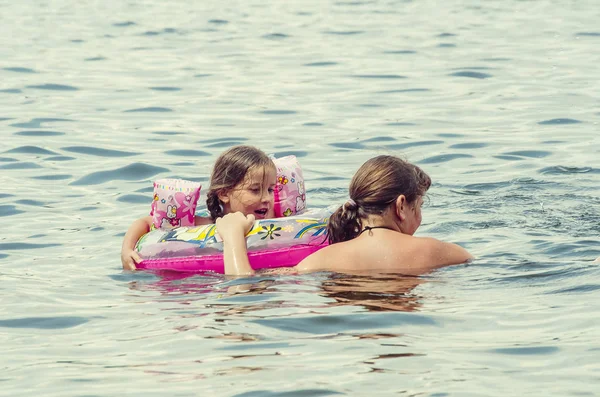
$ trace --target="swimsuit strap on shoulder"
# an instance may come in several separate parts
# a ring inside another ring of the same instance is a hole
[[[384,226],[373,226],[375,227],[366,226],[359,234],[360,236],[363,232],[367,231],[371,232],[374,229],[385,229],[392,230],[388,227]]]

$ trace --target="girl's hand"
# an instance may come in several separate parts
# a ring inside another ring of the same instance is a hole
[[[245,238],[245,236],[250,230],[254,224],[255,220],[255,216],[252,213],[246,216],[239,212],[238,212],[228,214],[221,218],[216,218],[216,223],[217,231],[223,240],[225,241],[238,238]]]
[[[136,269],[136,264],[142,261],[142,259],[136,251],[131,249],[124,249],[121,253],[121,257],[122,265],[124,270],[135,271]]]
[[[216,223],[217,231],[223,240],[224,272],[229,275],[249,275],[255,273],[250,265],[247,253],[246,241],[245,236],[252,227],[256,217],[252,214],[246,216],[240,212],[228,214],[221,218],[216,218]]]

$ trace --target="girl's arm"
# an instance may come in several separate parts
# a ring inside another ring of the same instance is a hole
[[[240,212],[228,214],[223,217],[216,220],[217,231],[223,240],[223,248],[225,269],[224,273],[228,275],[250,275],[255,273],[250,265],[247,253],[246,238],[246,233],[251,229],[255,219],[254,215],[245,216]]]
[[[135,246],[140,237],[149,232],[152,221],[152,216],[147,216],[134,221],[127,231],[123,239],[121,254],[121,258],[123,269],[132,271],[136,269],[136,264],[142,260],[141,258],[135,250]]]

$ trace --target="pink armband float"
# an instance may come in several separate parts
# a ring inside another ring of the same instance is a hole
[[[150,214],[153,219],[153,227],[159,229],[171,229],[183,226],[194,226],[195,222],[195,212],[200,193],[201,186],[199,183],[178,179],[162,179],[154,182],[154,194]]]
[[[277,170],[277,181],[274,194],[274,205],[275,217],[286,217],[300,214],[306,209],[306,198],[303,174],[299,163],[295,155],[290,155],[279,158],[272,158]]]

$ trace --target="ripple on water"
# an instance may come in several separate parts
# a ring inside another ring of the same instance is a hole
[[[37,130],[27,130],[23,131],[19,131],[13,134],[16,135],[20,136],[37,137],[44,137],[57,136],[66,135],[64,134],[66,133],[57,131]]]
[[[27,88],[46,90],[61,91],[75,91],[79,90],[79,88],[72,86],[68,85],[56,84],[49,83],[47,84],[37,85],[27,86]]]
[[[596,169],[591,167],[579,167],[557,166],[551,166],[549,167],[545,167],[538,171],[539,173],[544,174],[548,174],[552,175],[553,174],[557,175],[562,174],[591,173],[600,173],[600,169]]]
[[[143,108],[138,108],[126,110],[124,112],[128,113],[145,112],[173,112],[173,109],[165,107],[145,107]]]
[[[117,150],[100,148],[96,147],[86,146],[70,146],[61,148],[61,149],[66,151],[80,154],[84,154],[102,157],[123,157],[134,156],[140,154],[135,152],[129,152]]]
[[[390,126],[413,126],[417,125],[416,123],[406,122],[390,122],[385,124],[385,125]]]
[[[551,119],[538,122],[539,125],[566,125],[582,123],[582,121],[574,119],[566,118],[557,118],[555,119]]]
[[[152,193],[154,188],[152,187],[154,186],[147,186],[142,188],[141,188],[135,191],[135,192],[140,193]]]
[[[248,138],[242,137],[225,137],[221,138],[212,138],[204,140],[199,140],[198,143],[205,143],[209,144],[214,143],[235,142],[239,141],[243,142],[248,140]]]
[[[21,199],[14,202],[18,204],[32,206],[41,207],[47,204],[47,203],[41,201],[29,199]]]
[[[21,210],[20,210],[14,205],[0,205],[0,217],[10,216],[19,214],[25,212]]]
[[[309,152],[305,151],[292,150],[290,151],[279,151],[274,153],[275,157],[278,158],[291,155],[295,156],[299,158],[308,156]]]
[[[107,58],[100,56],[96,57],[85,58],[84,61],[89,62],[98,61],[102,61],[107,59]]]
[[[0,252],[4,250],[20,250],[39,249],[53,247],[62,246],[62,244],[49,243],[41,244],[25,243],[14,242],[10,243],[0,243]]]
[[[457,154],[443,154],[429,157],[424,159],[420,161],[420,163],[425,164],[431,164],[448,162],[456,159],[465,158],[473,158],[474,156],[467,154],[455,153]]]
[[[495,155],[492,157],[500,160],[511,161],[519,161],[523,160],[523,158],[518,156],[504,155]]]
[[[373,143],[388,142],[392,142],[397,141],[397,139],[392,137],[386,136],[376,136],[378,137],[374,137],[361,141],[364,143]]]
[[[208,23],[218,25],[224,25],[229,23],[229,21],[221,19],[212,19],[208,21]]]
[[[324,124],[323,123],[315,122],[307,122],[302,124],[303,126],[312,127],[324,126]]]
[[[298,389],[298,390],[283,392],[279,391],[259,390],[245,392],[233,395],[233,397],[299,397],[309,397],[313,396],[317,397],[335,395],[340,395],[345,394],[334,390],[324,389]]]
[[[37,73],[36,71],[30,68],[22,67],[4,67],[3,70],[20,73]]]
[[[146,204],[150,201],[151,197],[150,198],[146,195],[136,194],[128,194],[117,197],[117,201],[119,202],[135,204]]]
[[[239,145],[244,143],[244,141],[227,141],[223,142],[220,142],[207,145],[205,146],[208,148],[228,148],[235,145]]]
[[[181,91],[182,89],[178,87],[173,87],[165,86],[163,87],[152,87],[148,88],[151,90],[158,91],[170,92],[175,91]]]
[[[31,177],[31,179],[42,180],[55,181],[62,180],[71,179],[73,176],[69,174],[53,174],[51,175],[43,175],[35,176]]]
[[[179,156],[193,157],[202,156],[209,156],[212,154],[210,153],[205,151],[189,149],[182,149],[178,150],[170,150],[163,152],[168,155]]]
[[[387,51],[383,51],[384,54],[396,54],[401,55],[416,54],[417,52],[418,51],[410,50],[389,50]]]
[[[75,160],[75,158],[74,157],[66,156],[52,156],[54,157],[49,157],[44,159],[44,160],[49,161],[68,161]]]
[[[9,157],[0,157],[0,162],[15,162],[19,161],[18,159]]]
[[[492,58],[483,58],[482,61],[489,62],[503,62],[510,61],[513,59],[511,58],[498,57],[494,57]]]
[[[361,74],[359,75],[351,75],[350,77],[362,79],[404,79],[407,77],[405,76],[394,74]]]
[[[316,62],[304,64],[303,66],[310,67],[321,67],[337,65],[339,63],[335,62],[321,61],[323,62]]]
[[[401,93],[422,92],[428,92],[432,90],[425,88],[411,88],[409,89],[398,89],[390,90],[378,91],[375,93],[380,94],[390,94]]]
[[[4,164],[0,165],[0,169],[5,170],[17,170],[34,169],[38,169],[43,167],[35,163],[29,162],[16,162],[14,163]]]
[[[116,27],[126,27],[136,25],[136,23],[132,21],[125,21],[123,22],[119,22],[113,23],[113,26]]]
[[[428,140],[426,141],[419,141],[402,143],[386,145],[385,148],[388,149],[393,150],[397,150],[404,149],[412,147],[425,146],[436,145],[445,143],[444,141],[438,140]]]
[[[490,350],[491,353],[494,353],[510,355],[545,355],[557,353],[560,349],[554,346],[535,346],[531,347],[522,347],[500,348]]]
[[[284,318],[251,320],[251,322],[283,331],[316,334],[322,334],[341,333],[355,330],[376,329],[392,327],[413,325],[426,326],[439,326],[438,322],[427,316],[412,313],[390,312],[385,313],[369,314],[356,313],[349,315],[341,315],[303,316],[295,318],[289,317]]]
[[[449,74],[449,76],[460,77],[464,77],[478,79],[486,79],[492,77],[492,75],[487,73],[472,71],[458,71],[460,72],[456,72]]]
[[[600,37],[600,32],[580,32],[575,34],[577,35],[575,36],[579,36],[596,37]]]
[[[321,33],[328,35],[339,35],[344,36],[353,35],[357,35],[365,33],[366,32],[358,30],[346,31],[334,31],[328,30],[330,31],[324,31]]]
[[[548,156],[552,154],[553,153],[548,151],[534,150],[524,150],[522,151],[516,151],[503,153],[504,155],[511,156],[527,157],[532,158],[543,158]]]
[[[32,118],[29,122],[19,123],[10,124],[10,126],[20,128],[30,128],[32,129],[41,128],[43,123],[58,122],[70,122],[74,121],[70,119],[56,118]]]
[[[450,145],[449,148],[458,149],[477,149],[487,147],[488,145],[487,143],[475,142],[469,142],[465,143],[462,143]]]
[[[4,153],[20,153],[29,154],[50,155],[55,155],[58,153],[36,146],[19,146],[21,147],[14,148],[7,151]]]
[[[58,316],[54,317],[28,317],[4,320],[0,320],[0,327],[7,328],[23,328],[46,329],[62,329],[75,327],[88,322],[90,320],[84,317],[70,316]]]
[[[293,110],[277,109],[273,109],[271,110],[264,110],[259,112],[266,115],[288,115],[295,114],[298,112]]]
[[[17,94],[23,92],[19,89],[0,89],[0,93],[4,93]]]
[[[168,169],[143,163],[137,162],[126,166],[112,170],[95,172],[89,174],[70,184],[71,185],[96,185],[115,180],[129,180],[127,181],[143,180],[164,172],[168,172]]]
[[[171,131],[155,131],[151,133],[153,134],[167,136],[172,136],[181,135],[185,134],[185,132]]]
[[[260,37],[264,38],[262,39],[275,40],[281,40],[289,38],[290,36],[286,34],[280,33],[269,33],[271,34],[266,34]]]
[[[330,143],[327,145],[340,149],[363,149],[367,147],[361,142],[335,142],[334,143]]]

